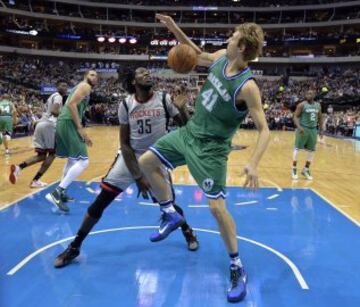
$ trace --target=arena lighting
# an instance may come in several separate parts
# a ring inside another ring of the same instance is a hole
[[[97,36],[97,41],[101,43],[105,41],[105,37],[101,36],[99,36],[98,38]]]
[[[356,43],[360,43],[360,38],[356,38]]]
[[[32,30],[30,30],[29,33],[30,35],[34,36],[38,35],[38,31],[34,29]]]
[[[115,37],[109,37],[108,40],[108,42],[113,43],[117,40],[116,39]]]
[[[168,44],[168,40],[165,39],[160,41],[160,46],[167,46]]]
[[[178,41],[177,43],[177,40],[172,40],[168,42],[169,47],[170,46],[174,46],[177,45]]]
[[[122,38],[119,38],[118,42],[119,40],[119,43],[123,44],[126,43],[127,39],[124,37],[120,37]]]
[[[130,44],[136,44],[137,43],[137,39],[135,38],[130,38],[129,41]]]

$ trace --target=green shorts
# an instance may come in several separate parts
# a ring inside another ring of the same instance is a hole
[[[56,155],[61,158],[82,159],[88,159],[88,155],[86,143],[82,140],[72,120],[60,120],[57,122],[56,129],[55,143],[56,151]]]
[[[216,199],[220,197],[225,198],[226,194],[226,183],[227,163],[228,155],[231,149],[231,143],[217,140],[201,139],[195,138],[187,129],[187,127],[183,127],[164,136],[158,140],[154,146],[149,148],[162,162],[168,168],[173,169],[178,166],[187,165],[190,172],[199,186],[208,198]]]
[[[314,151],[316,150],[317,138],[317,129],[315,128],[309,128],[303,127],[305,133],[301,134],[297,128],[295,135],[295,148],[300,149],[304,149],[310,151]]]
[[[1,133],[11,135],[13,131],[13,120],[11,116],[0,116],[0,132],[3,132]]]

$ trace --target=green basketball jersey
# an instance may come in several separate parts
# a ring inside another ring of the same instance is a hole
[[[241,111],[236,108],[235,101],[237,95],[246,81],[253,78],[251,70],[247,68],[241,72],[228,78],[225,73],[228,62],[226,55],[215,62],[209,69],[209,74],[196,100],[195,107],[195,113],[188,123],[187,128],[196,138],[213,139],[222,140],[229,143],[236,132],[240,124],[246,116],[248,112],[247,108]]]
[[[71,99],[79,84],[72,89],[68,97],[62,110],[60,116],[59,114],[58,120],[72,120],[72,117],[68,105]],[[80,118],[80,121],[82,121],[85,111],[86,108],[90,99],[89,95],[88,97],[87,95],[77,106],[79,118]]]
[[[12,116],[13,108],[13,107],[12,103],[8,100],[5,99],[0,101],[0,116]]]
[[[316,128],[318,125],[318,115],[320,111],[321,113],[321,108],[320,103],[319,103],[315,101],[310,104],[306,101],[305,100],[303,107],[303,109],[300,116],[300,122],[301,126],[308,128]]]

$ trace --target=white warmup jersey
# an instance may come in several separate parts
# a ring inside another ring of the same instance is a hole
[[[120,124],[129,125],[130,129],[130,143],[135,152],[137,158],[139,158],[147,149],[168,132],[166,126],[167,122],[166,115],[163,104],[163,92],[154,92],[153,96],[147,103],[141,103],[137,102],[134,95],[128,96],[125,101],[127,106],[127,110],[123,102],[120,103],[118,112]],[[115,162],[103,181],[106,185],[106,183],[123,191],[131,184],[135,181],[134,180],[126,165],[125,161],[119,149],[119,152]],[[165,95],[165,102],[169,117],[173,117],[180,113],[171,100],[170,95]],[[170,179],[168,172],[165,167],[161,168],[164,177]]]
[[[166,116],[163,104],[163,92],[158,92],[156,91],[148,102],[144,103],[140,103],[136,101],[135,95],[128,96],[125,100],[128,110],[127,110],[123,103],[120,103],[118,113],[120,124],[128,124],[130,127],[130,142],[131,146],[138,155],[143,153],[160,138],[167,133],[166,120]],[[179,114],[179,112],[175,105],[171,101],[171,97],[167,94],[165,97],[165,102],[168,113],[171,118]]]
[[[63,97],[57,92],[56,92],[52,94],[48,99],[45,106],[45,111],[43,115],[43,117],[47,118],[48,120],[50,117],[54,117],[52,116],[52,112],[57,104],[58,105],[60,106],[60,112],[63,106]]]

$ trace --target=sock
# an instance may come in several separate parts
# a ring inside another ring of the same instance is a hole
[[[61,181],[59,185],[60,188],[66,189],[81,173],[85,170],[89,163],[89,160],[87,159],[83,160],[79,160],[71,166],[68,170],[66,174]]]
[[[71,247],[76,248],[80,248],[82,243],[89,233],[93,227],[98,221],[99,219],[94,218],[86,214],[81,226],[75,238],[71,243]]]
[[[43,173],[41,173],[40,171],[38,172],[37,173],[33,179],[33,181],[37,181],[42,177]]]
[[[296,168],[297,164],[298,157],[299,151],[298,149],[294,149],[293,156],[293,168]]]
[[[20,169],[23,169],[27,167],[28,166],[26,162],[21,162],[23,163],[19,164]]]
[[[172,213],[176,212],[176,211],[173,205],[173,201],[171,200],[167,200],[169,201],[159,202],[159,203],[161,211],[165,212],[166,213]]]
[[[234,253],[229,254],[230,258],[230,264],[233,265],[237,266],[238,267],[242,267],[242,263],[240,259],[239,254],[238,252]]]
[[[176,211],[177,212],[182,216],[185,218],[182,208],[177,205],[174,203],[173,205]],[[191,231],[191,229],[189,225],[188,225],[186,221],[185,222],[181,227],[182,231],[185,232]]]
[[[65,189],[59,186],[56,188],[56,191],[60,194],[64,193]]]

